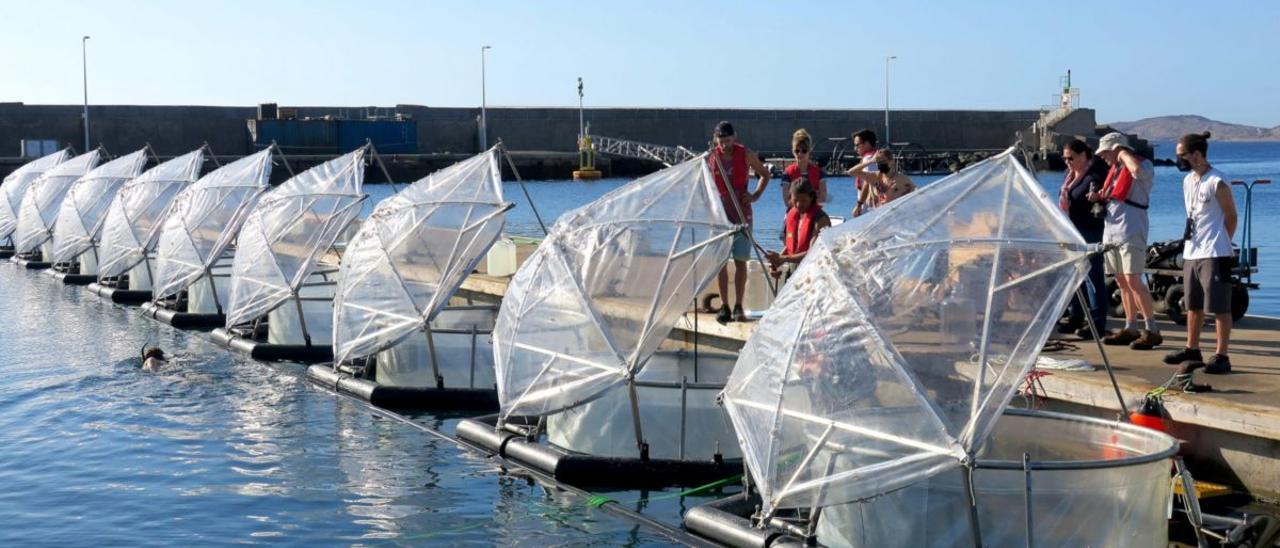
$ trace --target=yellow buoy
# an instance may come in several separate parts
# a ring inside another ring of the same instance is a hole
[[[573,179],[578,181],[587,180],[599,180],[603,174],[594,167],[594,156],[595,152],[590,135],[582,135],[579,140],[580,169],[573,171]]]

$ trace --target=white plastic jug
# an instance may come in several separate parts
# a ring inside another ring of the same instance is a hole
[[[512,239],[504,237],[495,242],[487,254],[486,259],[486,271],[489,276],[512,276],[517,270],[517,245]]]
[[[746,290],[744,296],[743,311],[749,318],[759,319],[772,304],[774,296],[770,290],[769,270],[758,260],[751,260],[747,262],[748,273]]]

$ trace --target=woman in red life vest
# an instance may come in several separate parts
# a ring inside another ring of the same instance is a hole
[[[716,318],[719,323],[746,320],[742,305],[747,279],[746,261],[750,258],[752,246],[751,236],[752,204],[763,195],[771,174],[754,152],[736,141],[736,136],[733,126],[725,120],[716,125],[714,136],[716,145],[708,158],[708,164],[716,183],[727,217],[731,222],[746,226],[733,236],[731,257],[735,268],[735,299],[731,315],[728,296],[728,264],[720,271],[717,280],[722,303]],[[754,171],[759,180],[754,191],[748,191],[749,171]],[[721,172],[727,170],[728,178]]]
[[[797,129],[793,135],[791,145],[795,163],[787,166],[785,170],[783,179],[784,183],[790,183],[802,178],[807,179],[816,190],[819,204],[826,204],[828,201],[827,186],[821,169],[816,163],[811,161],[812,145],[811,137],[805,129]],[[785,184],[780,186],[784,207],[790,208],[790,184]]]
[[[821,230],[831,226],[830,218],[825,212],[818,201],[818,193],[806,179],[799,179],[790,184],[791,206],[787,213],[784,225],[785,229],[784,249],[782,253],[770,252],[765,255],[770,264],[771,271],[775,277],[780,276],[782,265],[786,263],[799,263],[805,256]]]

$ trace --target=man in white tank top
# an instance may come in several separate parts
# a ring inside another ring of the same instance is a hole
[[[1180,170],[1190,172],[1184,177],[1183,190],[1187,219],[1183,254],[1184,300],[1187,316],[1187,347],[1166,356],[1164,362],[1173,365],[1188,362],[1204,362],[1206,373],[1221,374],[1231,372],[1227,352],[1232,322],[1231,299],[1232,238],[1238,222],[1232,192],[1222,173],[1211,166],[1206,159],[1208,132],[1200,134],[1183,135],[1176,147],[1177,163]],[[1201,331],[1206,312],[1215,315],[1216,351],[1208,360],[1204,360],[1199,347]]]

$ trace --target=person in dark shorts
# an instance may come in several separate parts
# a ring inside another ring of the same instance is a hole
[[[1183,184],[1184,203],[1187,215],[1183,254],[1184,260],[1183,277],[1185,306],[1187,313],[1187,347],[1164,356],[1164,362],[1172,365],[1203,361],[1206,373],[1223,374],[1231,371],[1228,353],[1230,333],[1232,325],[1231,298],[1232,239],[1237,225],[1237,215],[1232,193],[1225,176],[1207,162],[1208,132],[1184,135],[1176,145],[1177,169],[1187,172]],[[1205,361],[1199,347],[1202,328],[1206,313],[1215,314],[1216,347],[1214,355]]]

